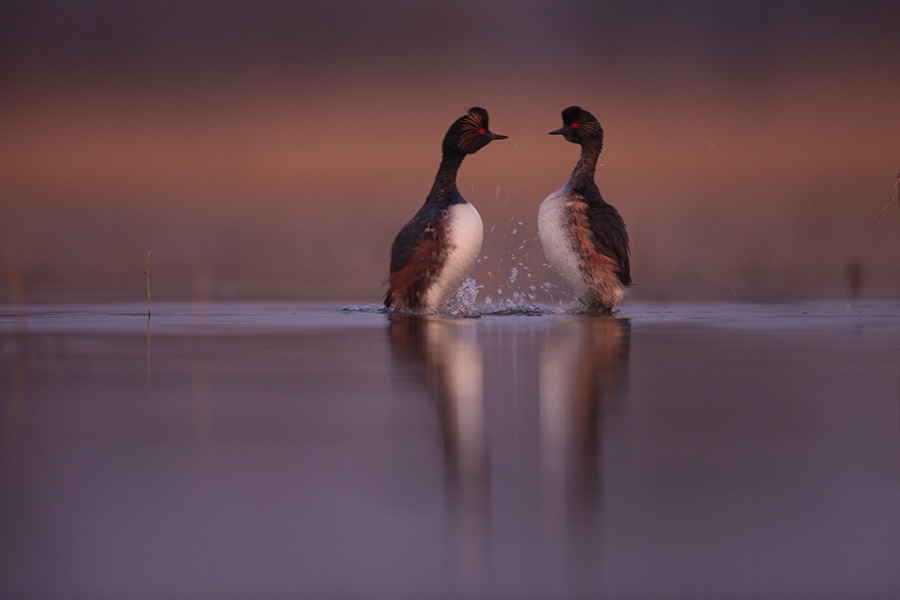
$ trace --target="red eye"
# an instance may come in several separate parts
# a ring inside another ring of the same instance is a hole
[[[482,128],[483,129],[479,129],[479,133],[482,135],[484,135],[486,132],[486,130]]]
[[[571,124],[571,128],[576,129],[578,128],[578,124],[574,122]]]

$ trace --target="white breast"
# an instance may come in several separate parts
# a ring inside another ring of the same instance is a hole
[[[579,258],[569,230],[566,225],[567,210],[566,205],[568,199],[567,190],[564,188],[548,196],[540,205],[538,217],[538,231],[544,252],[552,268],[568,287],[581,299],[587,303],[592,295],[583,277],[579,264]]]
[[[483,222],[477,210],[469,203],[451,205],[447,220],[447,241],[451,249],[442,270],[424,296],[425,305],[430,309],[441,310],[450,298],[459,288],[471,271],[481,250],[483,239]]]

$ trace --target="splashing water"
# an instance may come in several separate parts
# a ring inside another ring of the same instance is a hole
[[[550,267],[543,260],[543,254],[536,251],[540,246],[540,238],[530,231],[513,215],[506,225],[506,234],[498,233],[503,239],[512,234],[514,242],[513,249],[493,258],[485,255],[476,261],[483,265],[490,259],[495,268],[486,272],[492,295],[487,295],[483,305],[476,302],[479,291],[486,287],[482,284],[478,284],[474,278],[468,278],[451,298],[442,313],[456,317],[475,318],[485,315],[578,315],[591,314],[591,310],[580,301],[574,298],[565,287],[547,281],[539,283],[540,271],[535,278],[529,267],[533,264],[540,264],[545,267]],[[384,310],[379,306],[374,305],[365,307],[349,307],[343,310],[374,312]],[[490,227],[490,234],[494,234],[497,224]],[[423,315],[431,311],[412,311]],[[502,187],[496,188],[499,195]]]
[[[537,302],[534,294],[526,294],[517,290],[511,292],[511,297],[502,299],[495,303],[491,296],[487,296],[484,304],[480,305],[476,302],[478,293],[484,286],[478,284],[474,278],[468,278],[451,298],[443,313],[457,317],[476,318],[483,316],[531,316],[554,315],[581,315],[592,314],[590,309],[577,300],[567,302],[560,300],[553,304]],[[393,313],[379,303],[359,306],[353,304],[337,310],[344,312],[379,313],[388,314]],[[405,310],[399,312],[405,314],[435,314],[430,310]],[[548,289],[557,287],[547,282],[540,287]],[[534,292],[536,286],[532,285],[528,287]]]
[[[560,306],[551,306],[535,302],[528,302],[528,298],[520,292],[514,291],[511,298],[504,299],[495,305],[488,296],[487,300],[487,304],[481,308],[481,314],[487,316],[508,316],[519,315],[526,316],[559,315],[568,314],[568,308],[560,303]]]
[[[487,296],[484,304],[480,305],[476,302],[479,291],[485,287],[472,278],[467,278],[456,293],[451,297],[442,313],[456,317],[473,318],[484,316],[511,316],[574,315],[589,314],[586,307],[578,300],[568,302],[558,301],[553,305],[538,302],[534,293],[524,293],[518,290],[512,290],[511,297],[500,299],[496,304],[491,296]],[[390,314],[394,312],[379,304],[346,306],[337,310],[341,312],[362,313],[375,313]],[[419,309],[396,311],[402,314],[435,314],[435,311]],[[514,282],[519,270],[514,266],[511,270],[510,284]],[[540,286],[544,290],[557,289],[553,284],[547,282]],[[528,289],[536,292],[536,285],[530,284]],[[497,292],[502,295],[502,288]]]
[[[467,317],[477,317],[481,315],[476,304],[476,299],[479,291],[483,286],[477,284],[474,278],[467,278],[463,283],[459,290],[453,295],[449,301],[445,312],[456,316]]]
[[[339,312],[349,312],[372,313],[389,313],[390,311],[381,304],[369,304],[367,305],[352,305],[341,308]]]
[[[491,284],[498,287],[491,287],[492,295],[487,298],[487,304],[492,309],[500,305],[505,310],[514,309],[514,307],[541,301],[541,296],[549,295],[550,302],[554,302],[561,297],[567,301],[571,298],[565,289],[547,283],[538,287],[534,285],[535,279],[530,267],[536,259],[530,255],[539,248],[539,237],[528,231],[524,224],[513,215],[506,224],[506,234],[500,234],[505,239],[512,235],[515,245],[501,256],[495,256],[492,261],[495,266],[487,275]],[[496,224],[491,229],[491,233],[495,232]],[[552,308],[552,312],[557,312],[558,308]],[[546,306],[541,310],[546,312]]]

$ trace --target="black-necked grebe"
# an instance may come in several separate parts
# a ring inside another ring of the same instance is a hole
[[[483,224],[478,211],[461,196],[456,185],[457,172],[465,156],[476,152],[493,140],[508,137],[490,132],[488,125],[488,112],[482,108],[476,107],[453,123],[444,138],[442,147],[443,157],[433,186],[422,207],[397,235],[392,245],[389,284],[384,300],[385,307],[393,310],[422,309],[433,311],[442,309],[468,276],[480,252],[483,239]]]
[[[546,198],[540,205],[538,219],[538,230],[544,252],[552,268],[583,303],[595,311],[609,313],[623,300],[626,288],[631,284],[629,257],[629,241],[624,222],[616,209],[604,201],[594,180],[597,161],[603,145],[603,130],[593,115],[576,105],[562,111],[563,127],[549,133],[562,135],[567,141],[581,145],[581,157],[564,187]]]

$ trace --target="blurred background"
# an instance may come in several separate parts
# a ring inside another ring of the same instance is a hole
[[[472,274],[494,301],[519,293],[540,301],[563,298],[536,239],[536,209],[544,197],[564,184],[578,157],[578,148],[546,133],[560,126],[560,110],[576,103],[596,114],[607,134],[597,179],[602,195],[622,213],[632,238],[633,299],[765,300],[810,297],[886,297],[900,293],[900,210],[895,187],[900,169],[900,8],[898,2],[772,1],[617,2],[411,1],[178,0],[156,2],[5,0],[0,6],[0,262],[0,304],[54,300],[145,299],[146,253],[150,252],[153,299],[281,299],[380,302],[393,237],[424,201],[440,160],[440,140],[451,123],[473,105],[489,109],[493,131],[511,136],[467,159],[460,172],[459,189],[479,210],[485,223],[484,258]]]

